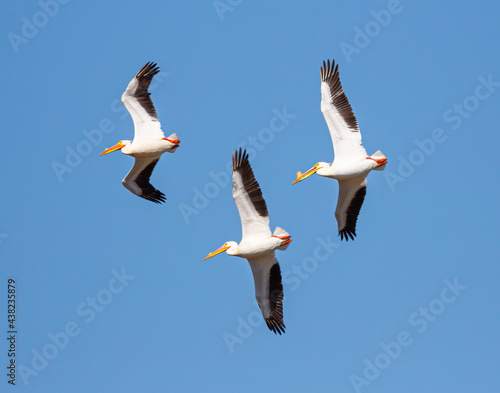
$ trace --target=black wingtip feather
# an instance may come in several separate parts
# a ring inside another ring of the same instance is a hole
[[[283,321],[283,301],[284,297],[280,267],[278,263],[275,263],[270,270],[269,283],[269,299],[272,312],[265,320],[268,328],[276,334],[280,335],[285,332],[286,327]]]
[[[146,63],[136,75],[137,78],[139,79],[143,77],[150,77],[152,80],[152,77],[158,73],[159,73],[159,66],[154,62],[149,61],[151,62]]]
[[[327,83],[331,92],[332,103],[344,120],[352,132],[359,132],[358,123],[351,106],[343,90],[340,80],[338,69],[338,63],[337,65],[333,59],[331,64],[329,58],[326,64],[323,60],[323,66],[320,70],[321,77],[321,81]]]
[[[144,189],[143,191],[143,195],[140,196],[145,199],[153,202],[159,204],[166,202],[166,196],[160,191],[156,189],[147,194],[144,194]]]
[[[134,96],[147,113],[155,120],[157,120],[157,114],[154,106],[150,97],[150,94],[148,90],[151,82],[154,76],[159,72],[159,68],[157,64],[153,62],[149,62],[135,75],[139,82],[134,95]]]
[[[285,329],[286,327],[283,322],[284,321],[277,321],[270,318],[266,318],[265,321],[269,329],[275,333],[280,335],[285,333]]]
[[[137,185],[141,188],[142,192],[141,197],[147,200],[160,204],[165,202],[166,200],[165,194],[155,188],[150,182],[150,178],[153,171],[159,159],[157,159],[149,164],[139,175],[135,181]]]

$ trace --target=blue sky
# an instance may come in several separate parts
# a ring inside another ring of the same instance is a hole
[[[500,85],[500,55],[497,49],[499,5],[495,2],[440,1],[307,2],[274,1],[136,2],[40,1],[4,4],[1,20],[3,120],[0,244],[0,272],[3,316],[7,310],[7,278],[15,277],[17,289],[17,392],[159,391],[174,392],[486,392],[498,385],[499,286],[497,197]],[[240,224],[226,170],[233,151],[241,145],[252,150],[251,163],[268,205],[272,227],[284,227],[294,238],[288,250],[277,253],[283,274],[286,335],[276,336],[266,328],[255,304],[251,271],[244,260],[224,255],[202,262],[203,258],[226,241],[241,239]],[[292,187],[297,169],[304,171],[319,161],[333,161],[333,150],[320,107],[320,65],[327,57],[339,62],[342,84],[357,117],[368,153],[381,149],[390,161],[384,172],[371,172],[354,243],[339,242],[334,214],[338,183],[315,176]],[[118,153],[99,158],[99,153],[122,139],[133,139],[133,123],[118,100],[133,75],[148,61],[158,62],[162,72],[155,78],[152,96],[166,136],[175,131],[182,143],[174,155],[164,155],[153,173],[152,183],[167,195],[167,203],[160,206],[134,196],[120,184],[134,160]],[[7,367],[8,341],[2,339],[0,366]],[[9,389],[5,372],[0,380],[2,391]],[[8,337],[5,316],[2,336]]]

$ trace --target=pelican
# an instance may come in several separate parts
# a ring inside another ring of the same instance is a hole
[[[134,194],[156,203],[163,203],[166,199],[164,194],[151,185],[150,180],[152,172],[164,152],[174,153],[180,142],[175,133],[166,138],[162,130],[148,89],[153,77],[160,71],[156,63],[148,62],[136,75],[130,82],[122,96],[121,100],[132,117],[135,131],[133,141],[123,139],[113,146],[104,150],[100,156],[119,150],[124,154],[135,157],[135,165],[122,181],[123,185]]]
[[[353,241],[356,234],[356,222],[366,194],[367,176],[371,170],[383,170],[388,160],[380,150],[369,157],[361,142],[361,135],[356,118],[341,85],[338,68],[334,61],[329,61],[320,68],[321,80],[321,109],[329,129],[334,149],[334,160],[332,164],[321,162],[316,163],[313,167],[304,173],[297,171],[297,178],[292,184],[299,182],[316,173],[321,176],[337,179],[339,183],[339,195],[335,214],[338,224],[339,235],[348,242],[349,236]]]
[[[237,256],[248,260],[253,274],[256,298],[268,328],[276,334],[281,334],[285,332],[285,325],[283,321],[283,288],[279,263],[275,256],[275,249],[285,250],[291,241],[291,236],[281,228],[277,227],[272,235],[269,225],[269,217],[267,207],[258,183],[255,178],[249,162],[247,152],[240,149],[232,155],[233,171],[233,197],[239,212],[242,225],[242,238],[239,244],[234,241],[230,241],[208,255],[204,260],[226,251],[227,255]]]

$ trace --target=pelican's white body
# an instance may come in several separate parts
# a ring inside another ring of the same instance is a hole
[[[381,159],[386,158],[380,150],[371,156],[363,155],[346,158],[334,159],[333,163],[331,164],[324,162],[318,163],[320,169],[318,169],[317,174],[324,177],[327,177],[338,180],[346,180],[354,178],[366,178],[371,170],[383,170],[386,164],[379,166],[375,159]]]
[[[161,138],[150,137],[146,138],[136,137],[133,141],[121,141],[127,145],[120,150],[123,154],[132,156],[136,158],[159,158],[164,152],[174,153],[178,146],[178,144],[173,143]],[[173,140],[178,139],[176,134],[174,133],[167,138]]]
[[[278,226],[274,233],[275,236],[272,236],[268,226],[268,231],[265,233],[258,233],[243,237],[239,244],[235,242],[228,242],[227,244],[232,246],[227,250],[227,254],[248,259],[259,258],[267,256],[271,256],[274,257],[276,249],[285,250],[288,246],[288,244],[282,245],[283,241],[282,239],[276,236],[289,236],[288,233]]]

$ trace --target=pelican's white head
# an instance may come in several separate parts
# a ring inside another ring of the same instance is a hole
[[[321,176],[327,176],[327,170],[332,166],[328,163],[324,162],[319,162],[316,164],[310,169],[304,173],[298,171],[296,180],[292,183],[292,185],[301,181],[305,179],[315,173],[316,173]]]
[[[227,242],[222,246],[216,250],[212,252],[206,257],[202,260],[206,260],[212,257],[225,251],[229,255],[230,255],[234,256],[239,254],[239,248],[238,244],[234,241],[230,241],[228,242]]]
[[[118,150],[122,150],[123,153],[126,154],[122,149],[127,146],[128,146],[133,142],[130,140],[122,140],[113,146],[109,148],[107,148],[99,155],[101,156]]]

